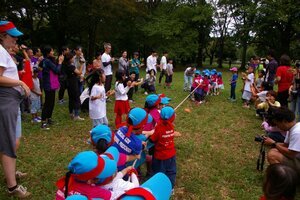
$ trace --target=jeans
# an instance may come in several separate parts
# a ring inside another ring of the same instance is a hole
[[[235,91],[236,85],[231,85],[231,89],[230,98],[232,99],[236,99],[236,96]]]
[[[192,83],[193,77],[192,76],[188,76],[184,75],[184,90],[186,91],[190,91]]]
[[[290,103],[290,110],[294,112],[296,117],[300,115],[300,97],[299,95],[295,95],[294,97],[293,95]],[[299,120],[300,119],[296,120],[299,121]]]
[[[164,68],[160,73],[159,80],[159,84],[160,84],[162,79],[166,74],[166,70]]]
[[[176,176],[177,171],[176,168],[176,156],[174,156],[168,159],[164,160],[159,160],[154,158],[154,155],[152,158],[152,166],[153,174],[155,174],[159,172],[161,172],[167,175],[170,180],[172,184],[172,188],[174,188]]]

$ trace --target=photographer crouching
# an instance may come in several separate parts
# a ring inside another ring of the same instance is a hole
[[[296,123],[295,118],[295,114],[287,108],[283,107],[281,108],[276,108],[272,107],[268,113],[270,119],[271,118],[275,125],[280,129],[284,131],[288,131],[288,132],[283,143],[276,142],[268,136],[263,137],[264,142],[263,142],[265,146],[273,147],[269,151],[267,155],[268,162],[271,164],[280,163],[289,166],[295,170],[298,174],[299,177],[300,173],[300,123]]]

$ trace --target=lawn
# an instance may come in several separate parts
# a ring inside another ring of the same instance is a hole
[[[256,118],[253,108],[249,110],[242,108],[241,95],[240,89],[242,84],[239,79],[237,91],[238,102],[233,103],[227,100],[229,93],[229,83],[230,74],[227,70],[223,75],[225,89],[220,96],[208,96],[206,105],[196,106],[191,101],[187,101],[178,109],[175,124],[175,129],[182,133],[182,137],[176,139],[178,173],[174,199],[240,199],[253,200],[258,199],[261,194],[261,189],[263,174],[256,170],[256,161],[259,151],[259,145],[254,140],[254,136],[263,133],[260,127],[261,120]],[[86,120],[82,122],[70,121],[67,104],[60,105],[56,104],[53,118],[57,123],[48,131],[41,131],[39,125],[30,123],[30,115],[23,115],[23,136],[21,146],[18,152],[17,169],[28,173],[28,176],[19,182],[26,187],[33,193],[31,199],[41,199],[50,200],[54,199],[56,189],[55,184],[56,180],[65,174],[69,161],[80,151],[91,149],[90,145],[86,143],[92,123],[86,113],[81,114]],[[188,93],[184,93],[182,89],[183,83],[183,71],[174,73],[172,89],[165,89],[161,86],[157,86],[157,93],[163,93],[172,98],[171,105],[175,107]],[[144,106],[145,94],[139,92],[134,95],[136,102],[131,106]],[[107,103],[109,124],[114,125],[113,103]],[[4,180],[1,184],[0,199],[11,199],[6,195]],[[188,113],[184,112],[184,108],[190,108],[192,112]]]

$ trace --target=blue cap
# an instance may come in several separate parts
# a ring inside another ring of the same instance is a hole
[[[104,152],[106,153],[99,156],[102,157],[104,159],[105,163],[104,167],[101,173],[96,177],[100,179],[101,180],[97,183],[104,181],[104,179],[113,175],[117,170],[117,163],[119,159],[119,152],[117,148],[113,146],[111,146]]]
[[[220,72],[217,73],[218,76],[222,76],[222,73]]]
[[[0,32],[5,32],[11,36],[16,37],[22,36],[24,34],[18,30],[12,22],[8,21],[0,21]]]
[[[87,200],[89,199],[85,196],[81,195],[71,195],[73,196],[69,196],[65,199],[68,200]]]
[[[174,114],[175,112],[173,108],[169,106],[162,108],[160,113],[161,119],[166,120],[170,119]]]
[[[200,74],[201,73],[200,70],[196,70],[195,73],[196,74]]]
[[[151,94],[146,97],[146,102],[148,106],[149,107],[153,107],[159,104],[160,100],[160,97],[158,95],[154,94]]]
[[[172,186],[169,178],[163,173],[159,172],[160,173],[157,173],[141,185],[140,187],[145,189],[152,193],[156,200],[169,200],[171,195],[172,190]],[[120,198],[123,200],[144,200],[144,198],[140,197],[138,193],[137,196],[125,196]]]
[[[210,73],[206,72],[208,73],[203,74],[206,76],[210,76]]]
[[[147,123],[151,123],[153,119],[150,114],[149,116],[148,114],[144,109],[140,108],[136,107],[138,108],[135,108],[131,109],[129,113],[128,114],[128,118],[130,118],[132,122],[133,127],[134,126],[138,126],[137,125],[141,124],[141,123],[148,115],[148,118]],[[157,94],[156,96],[158,97]]]
[[[110,129],[107,125],[101,125],[101,124],[97,126],[92,129],[90,135],[91,133],[91,138],[94,144],[98,144],[97,143],[100,139],[104,139],[108,142],[107,143],[111,142],[112,138],[112,133]]]
[[[172,98],[164,97],[162,98],[161,99],[161,104],[166,105],[167,105],[171,102],[169,102],[171,99]]]

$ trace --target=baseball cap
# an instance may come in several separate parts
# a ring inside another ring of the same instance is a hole
[[[107,125],[103,125],[101,124],[99,125],[98,125],[92,129],[90,135],[91,133],[91,139],[94,144],[98,144],[97,143],[100,139],[104,139],[108,142],[106,143],[110,143],[112,139],[112,133],[110,129]]]
[[[159,96],[155,94],[151,94],[147,96],[146,99],[146,103],[148,106],[149,107],[153,107],[159,104],[161,100]]]
[[[153,119],[150,114],[149,116],[148,114],[144,109],[140,108],[136,107],[138,108],[135,108],[131,109],[129,113],[128,112],[128,117],[131,121],[133,126],[139,126],[142,122],[143,124],[145,120],[147,117],[147,120],[145,124],[147,123],[151,123]]]
[[[18,30],[12,22],[8,21],[0,21],[0,33],[4,32],[8,34],[13,37],[18,37],[23,35],[23,33]]]
[[[234,72],[238,71],[237,67],[233,67],[229,70],[232,71],[236,71]]]
[[[87,200],[89,199],[85,196],[81,195],[73,195],[68,197],[67,196],[66,200]]]
[[[175,113],[174,109],[172,107],[168,106],[163,108],[162,108],[160,113],[161,119],[166,120],[170,119]]]

